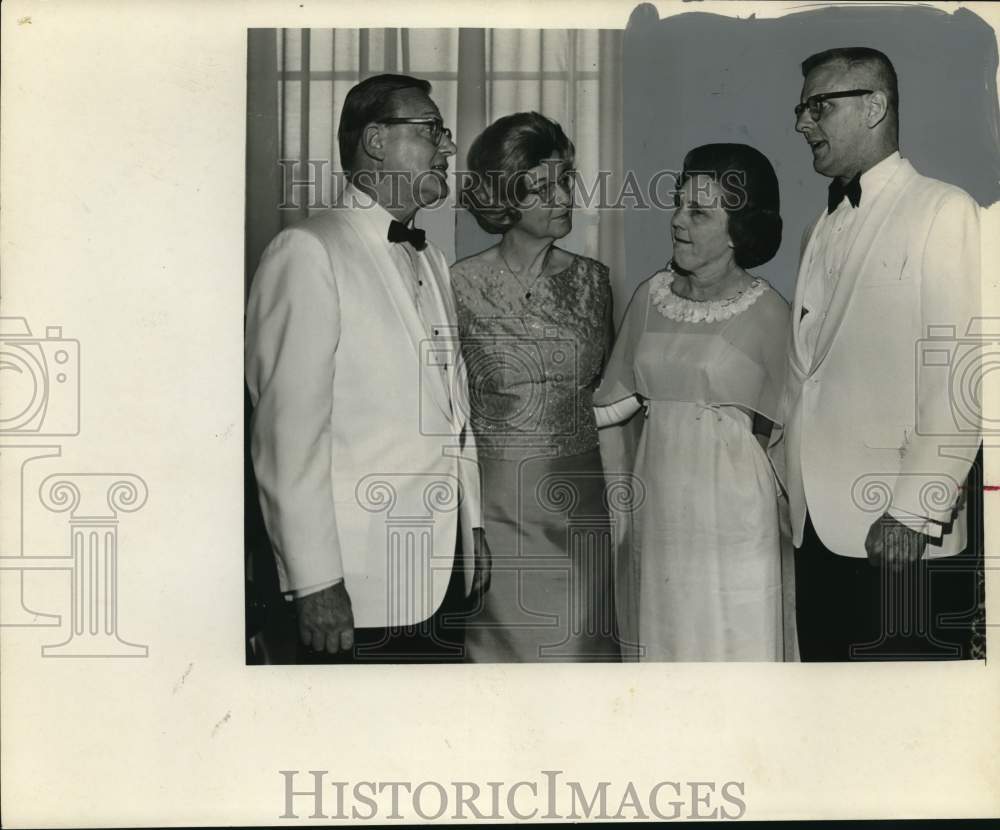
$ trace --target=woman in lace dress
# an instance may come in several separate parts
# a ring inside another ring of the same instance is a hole
[[[611,294],[607,268],[597,261],[569,253],[553,244],[571,231],[574,147],[558,124],[536,113],[520,113],[499,119],[474,140],[467,159],[470,175],[459,197],[487,232],[503,235],[498,244],[453,265],[452,276],[470,392],[470,411],[483,477],[484,520],[493,555],[491,590],[467,621],[467,653],[472,662],[617,661],[611,586],[611,541],[592,400],[611,342]]]
[[[633,459],[606,461],[632,468],[645,487],[645,501],[636,509],[625,561],[618,568],[629,588],[620,599],[623,637],[639,642],[641,659],[663,661],[779,660],[782,654],[781,568],[777,484],[764,448],[777,419],[790,320],[788,304],[764,280],[746,271],[771,259],[780,245],[781,225],[777,178],[767,158],[754,149],[742,144],[712,144],[693,149],[685,159],[672,223],[673,255],[672,264],[639,286],[633,297],[596,398],[600,426],[632,421],[641,431]]]

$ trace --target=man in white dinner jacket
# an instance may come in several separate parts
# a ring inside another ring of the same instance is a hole
[[[455,314],[446,259],[411,223],[416,211],[447,196],[448,159],[456,150],[426,81],[399,75],[379,75],[359,83],[346,96],[338,131],[341,160],[349,181],[337,206],[281,232],[266,249],[253,279],[247,308],[246,375],[252,403],[251,450],[264,519],[276,559],[280,588],[295,604],[301,641],[310,650],[301,659],[391,661],[461,660],[461,611],[468,595],[487,590],[490,552],[483,536],[475,447],[462,405],[466,383],[454,335]]]
[[[913,659],[964,657],[971,627],[967,618],[975,604],[974,552],[966,549],[966,480],[980,440],[979,422],[956,423],[949,354],[980,312],[980,242],[977,204],[962,189],[919,175],[898,152],[898,91],[895,70],[887,57],[873,48],[831,49],[804,60],[801,102],[796,109],[796,127],[810,146],[815,171],[832,179],[827,208],[806,234],[796,289],[784,409],[787,486],[796,556],[796,611],[802,660]],[[941,571],[940,558],[959,556],[960,567]],[[924,360],[934,350],[938,360]]]

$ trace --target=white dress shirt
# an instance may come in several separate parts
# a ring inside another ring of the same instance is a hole
[[[809,259],[806,272],[806,284],[803,305],[803,316],[799,328],[805,358],[810,365],[813,360],[818,336],[829,310],[829,305],[838,281],[848,249],[841,241],[850,238],[854,224],[864,221],[868,208],[892,176],[902,159],[897,150],[860,176],[861,201],[856,209],[845,196],[833,213],[824,213],[817,224],[813,237],[813,244],[808,248]]]

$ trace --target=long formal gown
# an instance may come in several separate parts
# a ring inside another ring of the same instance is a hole
[[[789,322],[788,304],[760,278],[732,302],[694,302],[675,295],[670,288],[674,274],[666,269],[641,285],[634,294],[596,399],[597,405],[611,405],[638,394],[644,405],[632,422],[640,431],[633,453],[605,458],[609,472],[619,465],[633,471],[644,487],[644,499],[633,505],[632,524],[617,566],[623,590],[618,595],[624,639],[638,644],[638,659],[652,661],[780,660],[783,655],[781,558],[776,478],[766,454],[752,431],[755,413],[777,423]]]
[[[470,391],[470,413],[481,465],[485,530],[493,556],[492,585],[482,604],[466,621],[467,655],[471,662],[618,661],[611,579],[613,548],[593,406],[593,394],[611,343],[611,294],[607,268],[597,261],[576,256],[568,267],[525,286],[502,267],[466,259],[452,267],[452,276]]]

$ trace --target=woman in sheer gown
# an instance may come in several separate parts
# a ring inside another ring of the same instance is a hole
[[[600,426],[628,423],[639,435],[633,454],[609,452],[605,462],[634,472],[644,486],[645,500],[635,508],[618,568],[620,621],[624,638],[640,646],[639,659],[661,661],[780,660],[783,652],[781,563],[777,482],[764,448],[777,419],[790,320],[788,305],[764,280],[745,271],[768,261],[779,248],[781,227],[777,179],[767,158],[753,148],[739,144],[714,144],[696,148],[686,157],[672,223],[673,259],[668,267],[640,285],[631,301],[596,399]]]

